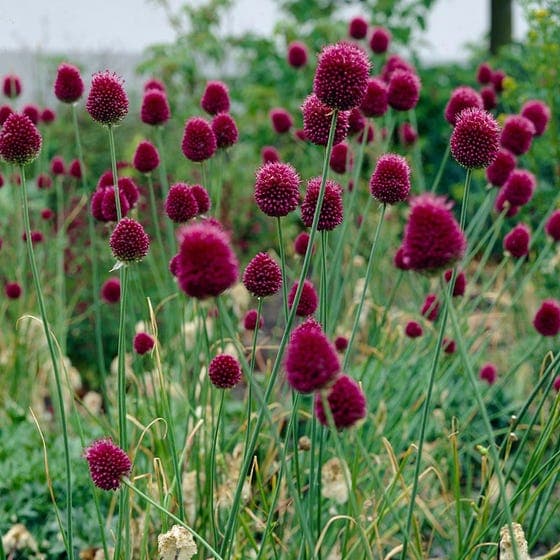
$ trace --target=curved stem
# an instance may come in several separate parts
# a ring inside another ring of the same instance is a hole
[[[446,149],[436,176],[433,183],[431,188],[431,192],[435,192],[437,189],[441,180],[445,166],[449,158],[450,152],[450,144],[451,143],[447,142]]]
[[[281,262],[282,284],[283,304],[285,321],[287,321],[288,315],[288,292],[287,288],[286,265],[285,252],[282,228],[281,222],[281,218],[277,217],[276,221],[277,227],[277,231],[279,246],[279,251]]]

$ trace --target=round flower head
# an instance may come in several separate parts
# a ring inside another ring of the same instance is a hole
[[[486,86],[480,89],[480,95],[482,99],[483,105],[484,110],[489,111],[494,110],[497,106],[497,99],[495,91],[490,86]]]
[[[319,100],[330,108],[345,111],[359,106],[365,94],[370,67],[370,62],[367,55],[363,49],[353,43],[341,42],[336,44],[325,47],[319,56],[314,82],[313,90]]]
[[[295,253],[303,257],[306,253],[309,242],[310,237],[307,232],[301,232],[294,241],[294,249]]]
[[[36,159],[41,148],[42,138],[38,130],[29,118],[23,114],[12,113],[6,120],[0,131],[0,157],[8,163],[15,165],[25,165],[30,163]]]
[[[368,23],[366,19],[360,16],[356,16],[351,19],[349,23],[348,32],[349,36],[357,40],[365,38],[367,34],[368,28]]]
[[[16,282],[9,282],[5,284],[5,293],[7,298],[12,299],[19,299],[21,295],[22,291],[21,285]]]
[[[394,54],[389,56],[384,65],[381,74],[381,78],[388,84],[394,71],[398,69],[406,71],[406,72],[415,73],[415,69],[398,55]]]
[[[10,106],[6,105],[2,105],[1,107],[0,105],[0,126],[2,126],[10,115],[14,112]]]
[[[306,46],[304,43],[297,41],[293,41],[288,45],[287,52],[287,58],[288,62],[292,67],[296,68],[300,68],[306,65],[308,60],[308,51]]]
[[[31,241],[33,245],[43,242],[44,238],[42,232],[36,230],[32,230],[34,231],[31,231]],[[27,243],[27,232],[22,233],[22,240]]]
[[[230,147],[237,143],[239,133],[234,119],[227,113],[219,113],[211,120],[211,127],[216,139],[218,149],[225,149]]]
[[[333,146],[329,162],[329,166],[335,173],[344,174],[346,173],[347,169],[352,167],[352,154],[348,145],[344,142],[342,142]]]
[[[425,317],[430,321],[436,321],[439,315],[440,305],[436,295],[434,294],[428,294],[425,299],[422,305],[421,310],[421,314]]]
[[[455,353],[456,349],[456,345],[455,341],[446,337],[445,336],[442,342],[442,347],[445,354],[450,354],[448,355]]]
[[[398,133],[400,143],[404,146],[411,146],[415,144],[418,138],[418,134],[411,124],[406,122],[399,126]]]
[[[257,309],[251,309],[246,312],[243,322],[245,330],[255,331],[257,327],[257,318],[258,320],[258,328],[261,329],[264,325],[264,318],[258,314]]]
[[[182,143],[182,151],[186,158],[194,162],[201,162],[212,157],[217,149],[217,143],[216,138],[209,123],[204,119],[200,117],[192,117],[186,122],[184,132]]]
[[[34,125],[36,125],[39,123],[40,115],[40,110],[38,106],[34,104],[29,104],[24,106],[22,110],[22,114],[27,115]]]
[[[55,120],[56,116],[56,115],[55,111],[47,107],[41,111],[40,116],[40,122],[44,124],[50,124]]]
[[[149,334],[145,332],[140,332],[135,335],[133,342],[133,346],[136,353],[143,355],[152,350],[155,344],[154,338]]]
[[[96,190],[92,195],[90,205],[91,214],[96,219],[104,222],[117,221],[118,216],[115,199],[115,192],[113,186],[107,186]],[[123,192],[119,191],[119,199],[121,211],[121,216],[125,216],[131,208],[126,197]]]
[[[99,178],[96,187],[98,189],[100,189],[104,187],[113,186],[114,184],[114,180],[113,175],[111,169],[107,169]]]
[[[183,183],[178,183],[171,186],[167,195],[164,207],[167,215],[174,223],[183,223],[195,217],[199,212],[197,201],[189,186]]]
[[[348,347],[349,342],[347,337],[343,336],[337,336],[334,342],[335,347],[337,351],[337,352],[341,353],[345,352],[345,351]]]
[[[211,115],[215,115],[221,112],[228,112],[230,108],[230,102],[228,88],[222,81],[209,81],[207,84],[201,100],[201,106],[204,111]]]
[[[496,93],[500,93],[503,92],[504,86],[504,82],[506,75],[504,71],[500,70],[495,70],[492,74],[491,82]]]
[[[312,319],[309,319],[293,330],[286,351],[285,365],[286,378],[292,389],[302,393],[310,393],[326,386],[336,375],[340,370],[340,365],[336,350],[324,333],[319,323]]]
[[[500,189],[496,198],[494,206],[495,210],[499,213],[505,212],[505,216],[509,218],[515,216],[519,211],[519,206],[513,206],[508,202],[506,200],[504,196],[504,189]]]
[[[533,324],[538,333],[544,336],[556,336],[560,331],[560,301],[553,299],[548,300],[544,300],[537,311],[533,320]]]
[[[276,133],[282,134],[288,132],[293,125],[293,119],[289,113],[289,112],[282,108],[275,108],[271,110],[269,115],[272,123],[272,126]]]
[[[115,303],[119,302],[121,293],[120,280],[116,277],[112,277],[105,281],[101,288],[101,297],[105,302],[110,303]]]
[[[261,156],[263,164],[280,162],[280,156],[278,150],[273,146],[264,146],[261,151]]]
[[[104,439],[93,442],[91,446],[86,449],[84,456],[88,463],[91,477],[94,485],[103,490],[114,490],[118,489],[121,483],[121,478],[129,475],[132,469],[132,465],[130,460],[126,453],[109,439]]]
[[[478,108],[466,108],[458,116],[450,140],[451,153],[457,162],[464,167],[473,169],[488,167],[495,159],[499,149],[499,126],[495,119],[487,112]]]
[[[151,89],[156,89],[166,93],[166,89],[164,84],[162,81],[155,78],[149,78],[151,79],[147,80],[143,87],[144,91],[147,91]]]
[[[139,197],[139,190],[137,186],[131,178],[126,176],[118,179],[118,187],[119,191],[123,193],[127,199],[129,203],[130,208],[134,207],[138,201]]]
[[[417,338],[422,336],[423,332],[422,326],[418,322],[414,321],[409,321],[405,328],[405,333],[407,337],[412,338]]]
[[[396,268],[403,271],[409,270],[410,266],[408,265],[408,261],[405,261],[404,254],[404,247],[402,246],[397,249],[397,250],[393,258],[393,263]]]
[[[150,242],[149,238],[141,224],[135,220],[128,218],[123,218],[117,224],[110,237],[110,244],[114,257],[118,260],[126,263],[140,261],[147,255],[149,248]]]
[[[388,92],[387,84],[381,79],[372,77],[368,79],[366,93],[360,107],[361,112],[367,117],[379,117],[385,114],[388,108],[387,90]]]
[[[483,109],[483,102],[481,96],[473,89],[467,86],[462,86],[457,88],[453,91],[445,108],[444,115],[448,123],[455,125],[457,117],[461,111],[467,108],[474,108]]]
[[[420,94],[421,84],[420,80],[415,73],[400,69],[396,69],[392,74],[388,84],[387,95],[388,104],[394,109],[400,111],[407,111],[415,107],[418,102]]]
[[[241,367],[237,359],[230,355],[224,354],[219,354],[213,358],[209,365],[208,372],[210,380],[215,387],[222,389],[227,389],[235,387],[241,379],[242,375]]]
[[[74,159],[70,164],[69,167],[68,174],[72,177],[79,180],[82,178],[82,172],[80,163],[78,159]]]
[[[47,221],[51,220],[54,216],[55,215],[53,211],[49,208],[43,208],[45,209],[41,210],[41,218],[46,221]]]
[[[450,205],[445,198],[426,193],[415,198],[411,201],[411,211],[405,229],[403,243],[403,261],[411,270],[430,272],[434,272],[451,265],[463,257],[466,247],[466,239],[450,209]]]
[[[191,192],[196,200],[198,208],[198,215],[205,214],[210,210],[211,206],[211,202],[210,197],[207,190],[201,185],[195,184],[190,187]]]
[[[150,142],[146,140],[142,140],[138,145],[134,154],[132,163],[134,168],[141,173],[149,173],[155,170],[159,166],[160,162],[159,154],[155,146]]]
[[[522,206],[528,203],[532,198],[536,185],[536,179],[533,174],[525,170],[513,170],[502,189],[504,198],[511,206]]]
[[[65,168],[65,164],[63,158],[60,156],[54,156],[51,161],[50,168],[52,175],[57,176],[64,175],[66,171]]]
[[[392,37],[390,32],[387,28],[379,27],[374,29],[371,36],[369,41],[369,45],[372,51],[376,54],[382,54],[387,51]]]
[[[341,375],[329,390],[326,399],[335,427],[339,430],[353,426],[356,422],[364,418],[367,413],[365,396],[358,383],[347,375]],[[328,417],[324,409],[323,399],[321,393],[317,393],[315,397],[315,414],[320,423],[326,426],[329,424]]]
[[[303,116],[303,128],[306,139],[314,144],[323,146],[327,145],[332,116],[332,109],[320,101],[316,95],[310,94],[305,100],[301,108]],[[338,113],[337,118],[334,136],[334,144],[338,144],[346,138],[349,127],[349,113],[344,111]]]
[[[533,137],[536,131],[535,127],[531,120],[520,115],[509,115],[504,122],[503,128],[500,139],[501,145],[516,155],[521,155],[525,153],[530,149]]]
[[[180,287],[187,295],[201,299],[218,296],[237,282],[239,265],[236,257],[230,245],[230,240],[227,234],[220,228],[219,224],[208,220],[188,225],[182,228],[179,235],[180,241],[179,257],[177,261],[177,277]]]
[[[410,179],[410,168],[405,158],[396,154],[383,154],[378,160],[374,171],[370,179],[369,187],[371,195],[381,203],[392,204],[406,200],[409,194],[411,186]]]
[[[517,162],[515,156],[506,149],[500,148],[494,160],[486,169],[486,179],[493,185],[499,187],[504,185],[515,168]]]
[[[497,376],[497,367],[491,363],[487,363],[480,368],[479,374],[479,378],[484,381],[486,381],[489,385],[493,385],[495,383]]]
[[[58,100],[65,103],[74,103],[82,97],[84,90],[84,84],[79,69],[71,64],[65,63],[61,63],[58,68],[54,84],[54,93]]]
[[[52,180],[50,176],[49,175],[45,173],[41,173],[37,178],[37,187],[40,189],[48,189],[52,187]]]
[[[511,254],[512,257],[517,258],[521,258],[528,255],[531,238],[529,227],[524,224],[518,224],[504,237],[503,246],[505,251]]]
[[[261,252],[256,255],[248,264],[243,274],[243,284],[250,293],[257,297],[264,297],[271,296],[277,293],[281,287],[282,283],[282,275],[280,267],[267,253]]]
[[[476,78],[478,83],[482,85],[486,85],[492,83],[492,78],[493,72],[490,66],[486,63],[481,63],[478,68]]]
[[[521,115],[529,120],[533,123],[535,130],[535,136],[541,136],[546,130],[551,117],[551,112],[549,107],[544,102],[537,100],[532,100],[525,102],[521,109]]]
[[[555,210],[550,216],[547,221],[545,225],[545,230],[548,235],[556,242],[560,242],[560,210]]]
[[[307,317],[313,314],[316,310],[318,306],[318,298],[316,290],[314,286],[310,280],[305,280],[303,286],[300,299],[296,311],[296,315],[302,317]],[[290,309],[293,305],[298,287],[299,283],[296,281],[292,287],[288,295],[288,305]]]
[[[465,292],[466,288],[466,277],[464,271],[459,271],[456,276],[452,294],[453,297],[463,296]],[[452,269],[447,269],[444,274],[444,279],[448,284],[451,280],[453,272]]]
[[[556,377],[553,382],[553,387],[556,392],[560,392],[560,375]]]
[[[325,185],[324,196],[322,203],[317,229],[319,231],[330,231],[334,229],[343,222],[343,217],[342,189],[339,184],[331,180],[327,180]],[[301,215],[303,223],[307,227],[311,227],[316,209],[320,191],[321,183],[321,177],[316,177],[309,180],[304,198],[301,205]]]
[[[96,121],[104,125],[110,126],[118,123],[128,114],[129,100],[123,86],[123,80],[114,73],[107,70],[93,75],[91,86],[86,103],[86,109],[92,118]]]
[[[4,77],[3,82],[3,92],[6,97],[13,99],[17,97],[21,94],[22,89],[21,82],[20,78],[16,75],[11,74]]]
[[[299,203],[300,196],[299,189],[300,179],[296,171],[291,165],[283,163],[268,163],[260,168],[257,172],[254,192],[255,200],[259,208],[267,215],[273,217],[280,217],[285,216],[296,209]]]
[[[164,124],[169,120],[171,115],[169,105],[166,94],[164,91],[157,89],[150,89],[144,92],[141,108],[141,120],[146,124],[154,126]]]
[[[348,117],[348,135],[352,135],[356,134],[360,132],[365,128],[366,124],[366,119],[362,113],[359,108],[354,108],[349,112]]]

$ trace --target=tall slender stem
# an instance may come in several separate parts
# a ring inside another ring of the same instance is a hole
[[[279,251],[281,262],[282,284],[283,303],[284,315],[285,321],[287,321],[288,315],[288,292],[287,288],[286,265],[285,250],[283,236],[281,218],[277,217],[276,221],[277,227],[277,231],[279,247]]]
[[[120,193],[118,185],[118,178],[116,160],[116,153],[113,128],[110,124],[107,128],[109,137],[110,152],[111,158],[111,166],[116,209],[117,213],[117,218],[119,222],[122,218],[122,211],[120,203]]]

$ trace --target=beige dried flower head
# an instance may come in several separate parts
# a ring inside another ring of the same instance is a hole
[[[82,403],[85,409],[92,415],[97,416],[101,414],[103,401],[101,394],[94,391],[89,391],[83,396]]]
[[[158,553],[160,560],[190,560],[197,554],[197,547],[192,535],[187,529],[179,525],[174,525],[169,532],[158,535]]]
[[[328,460],[321,469],[322,483],[321,494],[326,498],[332,499],[340,504],[344,504],[348,499],[348,489],[345,478],[345,471],[349,478],[348,468],[345,462],[341,462],[336,456]]]
[[[29,551],[37,554],[28,558],[43,558],[43,556],[38,554],[38,548],[35,539],[23,524],[14,524],[2,538],[3,549],[9,558],[16,554],[16,551]]]
[[[509,529],[509,525],[504,525],[500,531],[500,552],[499,556],[500,560],[514,560],[515,558],[513,551],[512,536]],[[513,532],[513,536],[518,554],[518,560],[531,560],[531,559],[528,553],[528,546],[522,526],[517,523],[513,523],[512,526]]]
[[[183,473],[182,480],[182,491],[183,501],[186,517],[189,523],[193,524],[195,520],[197,504],[197,470],[192,470]],[[203,473],[201,473],[201,486],[205,478]]]

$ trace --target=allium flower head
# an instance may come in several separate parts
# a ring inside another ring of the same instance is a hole
[[[396,268],[400,270],[405,271],[411,269],[407,262],[404,258],[404,247],[400,246],[397,250],[393,258],[393,263]]]
[[[329,162],[329,166],[335,173],[344,174],[346,173],[347,169],[352,167],[352,154],[347,143],[346,142],[342,142],[333,146]]]
[[[210,197],[207,190],[202,185],[196,184],[195,185],[191,185],[190,189],[197,203],[198,209],[198,215],[205,214],[210,210],[211,206],[211,202]]]
[[[495,119],[487,112],[478,108],[466,108],[457,117],[450,141],[451,152],[456,161],[464,167],[474,169],[488,167],[496,158],[499,148],[499,126]]]
[[[306,65],[308,60],[308,51],[306,46],[304,43],[297,41],[293,41],[288,45],[287,52],[287,58],[288,62],[292,67],[296,68],[300,68]]]
[[[86,103],[86,109],[92,118],[101,124],[109,126],[118,124],[128,113],[129,103],[128,97],[124,89],[122,79],[114,73],[107,70],[93,75],[91,86]]]
[[[60,156],[54,156],[51,161],[50,168],[52,175],[57,176],[64,175],[66,171],[65,166],[64,159]]]
[[[293,125],[293,118],[286,109],[280,108],[273,108],[270,112],[269,116],[272,123],[273,128],[275,132],[280,134],[288,132]]]
[[[494,160],[486,169],[486,176],[488,181],[493,185],[499,187],[504,185],[512,172],[515,168],[517,162],[515,156],[509,151],[503,148],[500,148]]]
[[[211,221],[206,220],[201,222],[187,225],[180,230],[179,237],[180,246],[178,259],[176,264],[179,286],[187,295],[200,299],[218,296],[237,282],[239,265],[236,257],[230,245],[230,240],[227,234],[218,225]]]
[[[372,51],[377,54],[381,54],[385,53],[388,49],[392,36],[389,30],[383,27],[379,27],[374,29],[369,40],[369,45]]]
[[[52,180],[50,176],[49,175],[45,173],[41,173],[37,178],[37,187],[40,189],[48,189],[52,187]]]
[[[201,162],[212,157],[217,149],[217,143],[216,138],[209,123],[204,119],[200,117],[191,117],[185,124],[184,133],[182,143],[182,151],[186,158],[194,162]]]
[[[151,89],[156,89],[166,93],[166,88],[163,82],[162,81],[155,78],[151,78],[146,81],[146,82],[143,87],[143,89],[145,92]]]
[[[311,94],[305,100],[301,108],[303,116],[303,127],[306,139],[315,144],[325,146],[327,145],[332,116],[332,109],[319,100],[315,94]],[[349,112],[343,111],[338,113],[337,118],[334,136],[334,144],[338,144],[346,138],[349,127]]]
[[[85,451],[84,456],[88,463],[90,474],[94,484],[99,488],[105,490],[117,490],[120,486],[122,477],[129,475],[132,469],[132,464],[126,453],[109,439],[104,439],[93,442]]]
[[[136,204],[139,198],[139,191],[138,187],[135,183],[130,177],[125,176],[118,179],[118,190],[124,194],[129,204],[130,208],[133,208]]]
[[[123,218],[117,224],[110,237],[110,244],[114,257],[118,260],[126,263],[140,261],[147,255],[149,248],[150,242],[149,238],[141,224],[135,220],[128,218]]]
[[[22,88],[21,81],[19,76],[12,74],[3,77],[3,92],[6,97],[13,99],[17,97],[21,94]]]
[[[322,203],[317,229],[319,231],[330,231],[334,229],[343,222],[343,217],[342,189],[339,184],[331,180],[327,180],[325,186],[324,197]],[[311,227],[316,209],[320,191],[321,183],[321,177],[316,177],[309,180],[304,198],[301,205],[301,215],[303,223],[307,227]]]
[[[341,375],[332,386],[328,392],[326,399],[335,427],[339,430],[351,427],[357,422],[365,417],[367,413],[365,395],[357,382],[347,375]],[[315,397],[315,413],[320,423],[326,426],[329,424],[327,415],[324,409],[322,395],[318,392]]]
[[[300,179],[296,171],[291,165],[283,163],[268,163],[260,168],[257,172],[254,192],[255,200],[259,208],[267,215],[273,217],[280,217],[285,216],[296,209],[299,203],[300,197],[299,189]]]
[[[145,332],[140,332],[135,335],[133,342],[133,346],[136,353],[143,355],[152,350],[155,344],[154,338],[149,334]]]
[[[166,94],[164,91],[157,89],[150,89],[144,92],[141,108],[141,120],[146,124],[154,126],[165,124],[170,118],[171,114],[169,105]]]
[[[383,154],[378,160],[374,171],[370,179],[369,187],[371,195],[381,203],[392,204],[406,200],[409,194],[411,186],[410,179],[410,168],[405,158],[399,155],[390,153],[388,154]]]
[[[96,189],[92,195],[90,206],[91,213],[94,218],[100,221],[106,222],[117,221],[118,216],[115,198],[115,191],[113,186],[107,186]],[[130,209],[130,205],[128,200],[123,192],[119,190],[119,200],[121,211],[121,217],[127,215]]]
[[[349,23],[348,30],[349,36],[357,40],[365,38],[367,34],[368,28],[368,23],[366,19],[361,16],[356,16],[351,19]]]
[[[293,330],[287,348],[285,362],[286,379],[291,387],[295,390],[302,393],[310,393],[326,386],[336,375],[340,370],[340,364],[335,347],[328,339],[319,324],[314,319],[309,319]]]
[[[359,108],[353,108],[348,114],[348,135],[352,135],[356,134],[360,132],[365,128],[366,124],[366,119],[365,117]]]
[[[422,326],[418,322],[414,321],[409,321],[405,328],[405,332],[406,336],[413,339],[422,336],[423,332]]]
[[[411,201],[411,211],[405,229],[403,243],[403,261],[411,270],[430,272],[434,272],[451,265],[463,257],[466,247],[466,239],[450,209],[450,205],[445,198],[426,193],[415,198]]]
[[[490,66],[486,63],[481,63],[477,70],[477,80],[479,84],[484,85],[490,84],[492,82],[492,78],[493,72]]]
[[[439,315],[440,304],[435,294],[428,294],[425,299],[422,305],[421,310],[421,314],[425,317],[430,321],[436,321]]]
[[[513,206],[505,199],[504,194],[504,190],[505,189],[501,188],[498,193],[495,200],[494,208],[497,212],[501,214],[506,209],[505,216],[509,218],[514,216],[518,213],[520,208],[517,206]]]
[[[121,291],[119,278],[115,277],[111,277],[105,281],[101,288],[101,296],[104,301],[108,303],[117,303],[120,299]]]
[[[318,306],[318,297],[317,292],[313,284],[310,280],[304,280],[304,282],[300,298],[296,311],[296,315],[302,317],[307,317],[313,314],[316,310]],[[288,295],[288,305],[290,309],[293,305],[298,287],[299,282],[296,281],[292,287]]]
[[[541,136],[545,132],[551,117],[551,112],[549,107],[543,102],[539,100],[529,100],[521,107],[521,116],[522,116],[530,120],[533,124],[535,128],[535,136]]]
[[[134,154],[132,163],[134,168],[141,173],[149,173],[155,170],[159,166],[160,160],[159,154],[155,146],[150,142],[146,140],[142,140],[138,145]]]
[[[446,337],[444,337],[442,342],[442,346],[444,353],[449,355],[455,353],[456,349],[456,342],[453,340]]]
[[[525,117],[520,115],[509,115],[504,122],[503,128],[500,139],[501,145],[516,155],[521,155],[525,153],[530,149],[533,137],[537,131],[532,121]]]
[[[15,165],[25,165],[30,163],[36,159],[40,151],[42,143],[42,138],[40,133],[36,127],[28,117],[22,114],[12,113],[6,120],[0,131],[0,157],[8,163]]]
[[[10,106],[8,105],[4,105],[0,106],[0,126],[2,126],[10,115],[14,112]]]
[[[556,242],[560,241],[560,210],[555,210],[550,216],[547,221],[545,225],[545,230],[548,235]]]
[[[457,117],[461,111],[467,108],[474,108],[483,109],[483,102],[479,93],[473,89],[467,86],[462,86],[457,88],[452,92],[449,100],[445,108],[444,114],[445,118],[451,125],[455,125]]]
[[[385,114],[388,108],[388,103],[387,94],[388,90],[387,85],[384,81],[379,78],[371,77],[368,79],[366,93],[360,105],[360,109],[364,116],[369,117],[379,117]]]
[[[260,252],[248,264],[243,274],[243,284],[250,293],[257,297],[266,297],[274,295],[280,290],[282,283],[282,275],[280,267],[268,253]]]
[[[489,385],[493,385],[495,383],[497,376],[497,367],[492,363],[487,363],[481,367],[479,373],[479,378],[484,381],[486,381]]]
[[[398,69],[406,71],[411,73],[415,73],[415,68],[408,63],[397,54],[393,54],[388,57],[382,69],[381,76],[383,80],[388,84],[394,71]]]
[[[463,296],[465,292],[466,288],[466,277],[464,271],[459,271],[456,276],[452,294],[453,297]],[[444,278],[447,283],[451,282],[453,271],[452,269],[447,269],[444,274]]]
[[[82,178],[82,171],[80,163],[78,159],[73,159],[75,160],[72,160],[69,166],[68,174],[72,177],[79,180]]]
[[[480,94],[483,102],[483,106],[484,110],[489,111],[494,110],[497,106],[497,99],[496,94],[493,88],[489,86],[481,87]]]
[[[343,353],[348,347],[349,342],[347,337],[343,336],[337,336],[334,342],[335,347],[336,349],[339,353]]]
[[[211,120],[211,127],[216,139],[218,149],[225,149],[230,147],[237,143],[239,134],[237,126],[232,116],[228,113],[219,113]]]
[[[530,231],[527,225],[523,224],[518,224],[504,237],[503,246],[505,251],[509,252],[513,258],[522,258],[528,254],[531,237]]]
[[[397,69],[392,73],[388,84],[387,95],[388,104],[394,109],[400,111],[407,111],[415,107],[418,102],[420,94],[421,84],[419,77],[413,72]]]
[[[56,116],[56,115],[55,111],[50,108],[46,107],[41,112],[40,116],[39,121],[44,124],[50,124],[55,120]]]
[[[264,146],[261,151],[261,155],[263,162],[263,164],[280,162],[280,156],[277,149],[273,146]]]
[[[169,531],[163,534],[158,535],[158,559],[163,560],[190,560],[197,555],[197,546],[191,533],[185,528],[179,525],[173,525]]]
[[[531,200],[536,186],[536,179],[534,175],[528,171],[519,169],[512,171],[512,172],[506,182],[502,189],[504,199],[509,202],[511,206],[522,206],[526,204]]]
[[[346,42],[339,43],[325,47],[319,56],[314,82],[313,90],[319,100],[330,108],[345,111],[359,106],[365,94],[370,68],[370,62],[367,55],[363,49],[354,44]]]
[[[198,204],[191,189],[187,184],[182,183],[178,183],[171,186],[167,195],[164,207],[167,215],[174,223],[183,223],[195,217],[199,212]]]
[[[222,81],[211,81],[206,84],[205,90],[201,99],[201,106],[204,111],[211,115],[215,115],[221,112],[228,112],[230,108],[229,92],[227,87]]]
[[[533,324],[538,333],[544,336],[556,336],[560,331],[560,301],[553,299],[544,300],[537,311],[533,320]]]
[[[255,331],[257,327],[257,318],[258,320],[258,328],[261,329],[264,325],[264,318],[258,314],[257,309],[251,309],[246,312],[243,322],[245,330]]]
[[[22,289],[21,285],[17,282],[7,282],[4,287],[5,294],[8,299],[19,299],[22,293]]]
[[[77,67],[67,63],[61,63],[58,68],[54,84],[54,93],[58,100],[65,103],[73,103],[77,101],[82,97],[84,90],[84,84],[79,70]]]
[[[228,389],[233,387],[238,384],[241,379],[242,375],[241,367],[237,359],[230,355],[226,354],[219,354],[213,358],[209,365],[208,374],[211,381],[214,386],[221,389]]]
[[[301,232],[294,241],[294,249],[295,253],[303,257],[306,253],[309,242],[310,237],[307,232]]]
[[[38,106],[34,104],[26,104],[22,110],[22,114],[27,115],[34,125],[38,125],[40,118],[40,110]]]
[[[405,122],[399,126],[398,133],[399,138],[399,142],[404,146],[411,146],[415,144],[418,138],[418,133],[409,122]]]
[[[496,93],[500,94],[499,93],[503,92],[504,87],[503,87],[506,76],[505,72],[501,70],[495,70],[492,74],[491,82]]]

